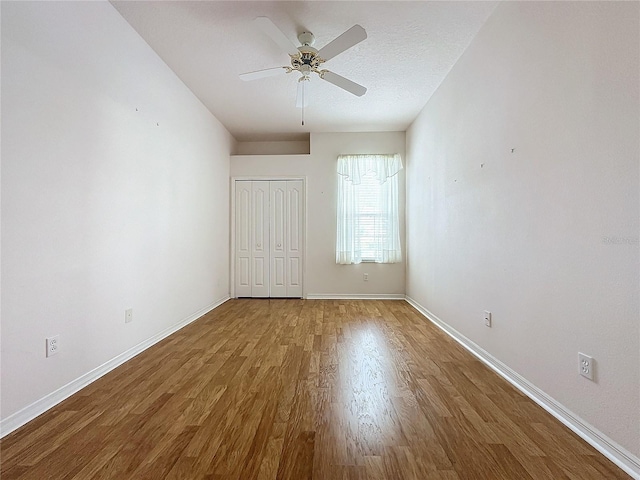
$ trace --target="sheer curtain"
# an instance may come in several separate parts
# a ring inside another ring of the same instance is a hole
[[[337,219],[336,264],[353,264],[362,263],[364,251],[367,259],[379,263],[396,263],[402,260],[399,230],[398,197],[398,172],[403,168],[399,153],[382,155],[339,155],[337,170],[339,175]]]

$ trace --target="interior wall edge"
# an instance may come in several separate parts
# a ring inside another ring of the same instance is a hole
[[[230,296],[225,296],[192,314],[170,327],[158,333],[83,375],[25,407],[4,419],[0,420],[0,439],[16,430],[105,375],[162,340],[197,320],[229,300]]]
[[[636,480],[640,480],[640,459],[593,426],[582,419],[562,404],[475,343],[452,327],[408,295],[405,300],[428,320],[443,331],[487,366],[549,413],[629,475]]]

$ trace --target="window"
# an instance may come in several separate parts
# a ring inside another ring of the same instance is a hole
[[[389,155],[342,155],[338,157],[338,200],[337,221],[336,264],[355,264],[364,261],[370,261],[378,263],[396,263],[402,261],[399,232],[398,197],[398,172],[403,168],[399,154]]]

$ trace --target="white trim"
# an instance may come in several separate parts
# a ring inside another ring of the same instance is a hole
[[[298,180],[302,180],[306,181],[306,176],[300,175],[271,175],[267,176],[253,175],[248,176],[235,176],[231,177],[231,181],[283,181]]]
[[[155,344],[191,323],[229,300],[227,296],[201,309],[183,320],[140,343],[58,389],[6,418],[0,421],[0,439],[32,420],[98,379]]]
[[[366,300],[364,299],[373,300],[405,300],[405,294],[307,294],[305,298],[310,300],[313,299],[323,299],[332,300],[330,299],[339,300]]]
[[[230,298],[236,298],[235,289],[235,270],[236,266],[235,251],[235,224],[236,208],[235,204],[236,190],[236,178],[232,177],[230,180],[231,184],[230,185],[230,215],[229,219],[230,223],[229,252],[230,253],[229,260],[229,286]]]
[[[415,308],[430,321],[450,336],[485,364],[574,432],[633,478],[640,480],[640,458],[631,453],[557,401],[469,339],[432,313],[409,296],[405,300]]]

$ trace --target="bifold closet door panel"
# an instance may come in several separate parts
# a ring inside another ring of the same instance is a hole
[[[235,180],[235,263],[234,270],[235,297],[302,297],[303,231],[303,211],[304,201],[303,182],[299,180]]]
[[[302,297],[302,275],[303,253],[303,185],[301,180],[286,182],[285,223],[285,240],[284,244],[286,248],[285,262],[286,262],[285,276],[286,282],[286,297]]]
[[[287,297],[286,263],[286,255],[285,250],[286,236],[286,216],[287,184],[290,182],[284,181],[270,181],[270,214],[269,218],[270,236],[270,297]]]
[[[253,241],[252,239],[251,226],[252,182],[248,181],[236,181],[235,194],[235,295],[239,297],[247,297],[251,296],[251,279],[252,251],[251,246]]]
[[[269,243],[269,192],[270,186],[268,181],[251,181],[252,197],[251,220],[252,245],[251,264],[251,297],[270,297],[270,276],[269,272],[270,268],[269,254],[270,250]]]

